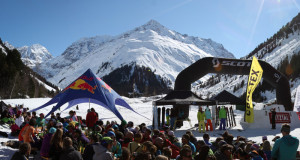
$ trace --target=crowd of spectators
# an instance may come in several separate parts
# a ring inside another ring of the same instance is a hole
[[[103,120],[98,120],[98,115],[93,108],[89,110],[85,119],[80,118],[75,111],[70,111],[68,117],[60,117],[59,113],[55,114],[51,114],[50,118],[46,120],[44,114],[29,113],[20,106],[17,106],[14,112],[10,112],[11,106],[1,117],[1,119],[5,118],[10,120],[2,123],[9,123],[11,126],[11,135],[18,136],[20,142],[18,146],[19,150],[12,157],[12,159],[24,159],[33,154],[39,154],[41,159],[65,160],[69,159],[76,160],[84,159],[85,160],[111,160],[115,159],[122,160],[168,160],[172,159],[181,160],[231,160],[235,159],[248,160],[262,160],[281,159],[295,159],[299,143],[298,139],[290,135],[290,125],[284,124],[281,130],[282,138],[276,137],[272,140],[276,142],[273,147],[265,135],[260,143],[252,141],[246,137],[239,136],[235,137],[226,130],[218,137],[213,141],[210,140],[210,135],[206,132],[202,134],[202,138],[196,138],[191,130],[179,137],[176,136],[169,126],[163,126],[160,130],[148,128],[144,123],[136,125],[131,121],[127,122],[124,120],[119,124],[115,121],[108,121],[104,124]]]

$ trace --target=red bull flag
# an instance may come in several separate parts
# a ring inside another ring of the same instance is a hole
[[[57,103],[55,107],[53,107],[51,111],[46,115],[46,117],[57,110],[59,108],[66,103],[69,103],[67,108],[65,110],[80,103],[84,103],[88,102],[100,105],[114,113],[120,120],[124,120],[122,116],[117,109],[115,105],[119,105],[133,111],[138,114],[137,112],[124,101],[118,93],[117,93],[108,85],[100,78],[94,75],[92,71],[89,68],[85,73],[80,76],[68,86],[64,89],[47,103],[37,108],[30,111],[31,112],[36,111],[43,108],[53,104]]]
[[[247,87],[246,105],[245,120],[245,121],[249,123],[253,123],[254,121],[254,116],[252,100],[252,94],[254,91],[256,87],[260,81],[263,73],[263,71],[257,59],[253,55],[253,58],[249,75]]]

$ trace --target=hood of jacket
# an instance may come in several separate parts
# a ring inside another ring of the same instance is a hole
[[[297,138],[290,136],[292,135],[287,135],[285,136],[284,137],[283,135],[282,140],[286,145],[291,146],[295,145],[297,142]]]

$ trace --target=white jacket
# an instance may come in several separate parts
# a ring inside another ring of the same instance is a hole
[[[17,126],[18,124],[19,128],[21,125],[24,121],[24,120],[23,116],[19,116],[19,118],[16,118],[15,122]]]

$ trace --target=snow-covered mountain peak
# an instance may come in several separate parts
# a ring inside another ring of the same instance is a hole
[[[31,68],[32,68],[41,63],[53,58],[52,54],[43,46],[39,44],[34,44],[31,46],[25,46],[17,48],[17,49],[21,54],[22,60],[25,64]]]
[[[159,32],[162,30],[169,30],[164,26],[162,25],[158,22],[152,19],[145,24],[140,27],[141,28],[143,28],[145,30],[151,30]]]

